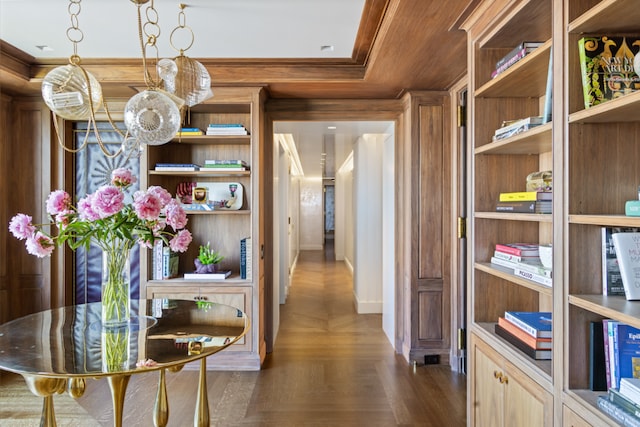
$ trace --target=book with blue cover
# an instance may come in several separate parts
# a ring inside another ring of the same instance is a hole
[[[552,316],[551,312],[532,312],[510,311],[506,311],[504,317],[532,336],[540,338],[552,338]]]
[[[611,387],[620,388],[620,378],[640,378],[640,329],[634,327],[623,323],[618,323],[616,332],[617,340],[614,340],[616,358],[616,382]]]

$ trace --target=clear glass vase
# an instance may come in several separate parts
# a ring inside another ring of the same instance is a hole
[[[119,245],[115,245],[107,250],[103,249],[102,266],[102,323],[103,327],[117,327],[125,325],[129,322],[130,316],[130,262],[129,258],[130,250]]]
[[[129,366],[130,352],[130,329],[126,326],[120,326],[122,327],[103,329],[102,334],[102,364],[103,372],[118,372],[128,370]]]

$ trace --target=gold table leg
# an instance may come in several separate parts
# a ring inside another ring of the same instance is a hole
[[[107,379],[111,391],[114,413],[114,427],[122,427],[122,421],[124,401],[127,386],[130,379],[130,375],[116,375],[112,376],[108,376]]]
[[[23,375],[26,383],[29,389],[34,395],[43,397],[43,406],[40,425],[42,427],[56,427],[55,414],[52,395],[55,393],[63,393],[66,387],[66,380],[62,378],[56,378],[27,375]]]
[[[166,388],[165,373],[165,369],[161,369],[159,372],[159,379],[158,388],[154,410],[154,425],[157,427],[165,427],[168,421],[169,415],[169,409]]]
[[[194,418],[194,427],[209,427],[209,411],[206,380],[206,357],[201,359],[199,378],[198,393]]]

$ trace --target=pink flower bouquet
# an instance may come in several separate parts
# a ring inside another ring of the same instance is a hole
[[[105,185],[78,201],[77,208],[73,206],[71,196],[63,190],[52,191],[46,202],[46,208],[53,224],[33,224],[31,216],[21,213],[14,216],[9,223],[9,229],[16,238],[26,241],[26,248],[29,253],[38,257],[49,257],[56,245],[68,244],[71,249],[75,249],[83,245],[88,247],[92,240],[104,250],[110,250],[115,242],[124,243],[124,249],[130,249],[135,242],[146,248],[152,248],[155,240],[161,238],[176,252],[185,252],[192,239],[191,233],[186,229],[187,217],[185,212],[177,201],[162,187],[153,186],[144,191],[138,191],[133,194],[133,202],[126,205],[124,190],[134,183],[136,179],[129,170],[121,168],[113,171],[110,184]],[[55,225],[58,230],[56,237],[42,230],[42,225]]]

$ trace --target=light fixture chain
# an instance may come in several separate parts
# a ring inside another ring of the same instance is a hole
[[[71,26],[67,30],[66,34],[69,41],[72,42],[73,48],[73,54],[70,58],[70,63],[77,65],[81,62],[77,52],[77,47],[78,43],[82,41],[84,37],[83,31],[79,29],[79,21],[78,16],[81,11],[81,0],[69,0],[68,11],[70,16]]]
[[[179,6],[181,10],[178,15],[178,26],[171,32],[169,41],[171,46],[174,50],[178,51],[180,55],[184,55],[184,52],[188,50],[193,45],[195,38],[192,28],[186,25],[186,15],[184,12],[186,5],[182,3]],[[191,39],[187,46],[183,48],[177,48],[174,43],[174,36],[178,30],[184,30],[188,31]]]
[[[159,54],[157,44],[157,40],[160,35],[160,28],[158,24],[158,15],[156,9],[155,11],[153,0],[145,11],[146,22],[142,24],[141,4],[138,4],[138,29],[143,65],[145,82],[148,87],[153,88],[159,87],[159,82],[152,77],[147,64],[147,49],[155,49],[156,64],[158,62]]]

